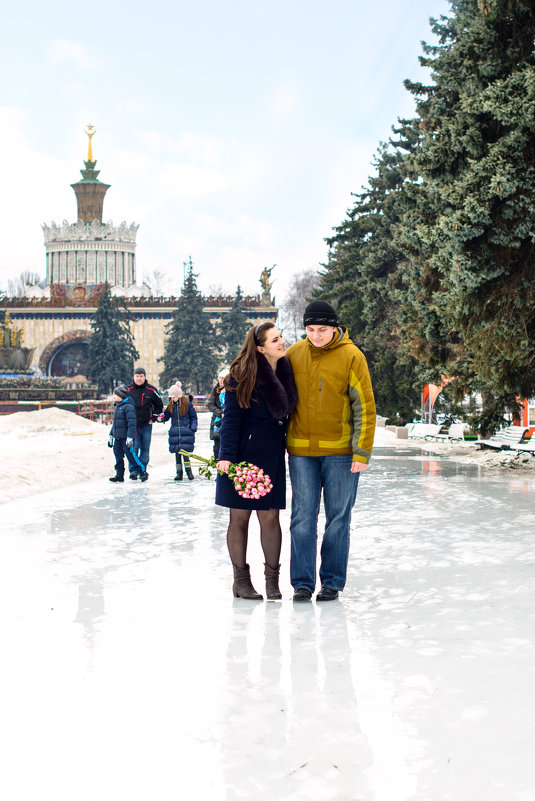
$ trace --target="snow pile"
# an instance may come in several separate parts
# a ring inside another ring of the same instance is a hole
[[[530,453],[515,451],[514,450],[508,451],[507,450],[496,452],[486,450],[479,452],[478,463],[486,467],[504,467],[512,469],[535,469],[535,456]]]
[[[86,434],[91,433],[100,425],[71,412],[54,407],[38,411],[28,412],[18,412],[0,417],[0,435],[17,432],[22,436],[32,436],[48,432],[64,432],[70,434]]]
[[[97,478],[105,480],[114,474],[114,461],[113,451],[107,447],[110,426],[90,421],[71,412],[52,407],[45,409],[0,416],[0,434],[5,469],[0,473],[0,502],[5,503],[15,499]],[[173,457],[169,454],[167,439],[167,425],[154,425],[151,449],[151,466],[169,462],[172,470]]]

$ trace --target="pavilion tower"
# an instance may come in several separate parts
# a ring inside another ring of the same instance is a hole
[[[105,283],[118,290],[125,290],[135,285],[136,281],[135,259],[136,235],[139,226],[133,223],[128,227],[124,221],[117,228],[110,222],[102,223],[104,198],[110,186],[100,181],[92,151],[92,138],[96,132],[94,126],[90,125],[85,128],[89,139],[88,154],[81,180],[71,185],[77,197],[77,223],[70,224],[65,220],[61,226],[53,222],[50,226],[43,225],[46,253],[46,280],[51,289],[51,296],[69,296],[75,288],[77,298],[86,298]]]
[[[110,186],[98,180],[99,171],[95,169],[96,164],[96,160],[93,160],[92,149],[92,138],[96,130],[93,125],[87,125],[86,130],[89,140],[87,161],[84,162],[85,166],[85,170],[81,170],[82,180],[71,185],[76,194],[78,209],[78,216],[77,218],[79,222],[90,223],[96,220],[102,223],[104,197]]]

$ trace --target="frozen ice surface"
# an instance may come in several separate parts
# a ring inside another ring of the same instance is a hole
[[[339,602],[293,605],[289,583],[288,510],[283,514],[282,602],[258,603],[233,599],[225,537],[227,512],[213,505],[214,481],[174,482],[172,456],[168,467],[153,470],[147,483],[96,481],[3,505],[0,545],[1,629],[0,798],[10,801],[235,801],[532,801],[535,797],[535,702],[535,596],[533,570],[535,551],[535,480],[493,473],[413,451],[379,449],[362,480],[354,516],[348,585]],[[262,561],[256,522],[251,530],[249,559],[258,590],[262,585]],[[209,453],[205,419],[197,451]]]

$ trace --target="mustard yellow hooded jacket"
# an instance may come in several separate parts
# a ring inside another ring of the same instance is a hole
[[[286,351],[293,370],[298,394],[297,406],[290,419],[287,440],[287,449],[290,454],[304,456],[322,456],[334,454],[353,454],[353,461],[368,463],[371,457],[376,423],[376,410],[369,372],[365,356],[351,341],[345,327],[340,326],[330,343],[320,348],[314,347],[307,338],[293,345]]]

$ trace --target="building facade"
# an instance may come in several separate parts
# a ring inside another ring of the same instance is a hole
[[[23,331],[23,341],[25,346],[34,350],[34,366],[46,376],[57,376],[82,381],[87,363],[89,338],[91,334],[90,321],[96,310],[98,296],[88,292],[86,287],[78,286],[62,295],[45,298],[9,298],[1,302],[1,306],[7,309],[14,324]],[[145,367],[149,379],[157,384],[162,365],[159,359],[164,355],[165,327],[172,318],[177,308],[178,298],[131,297],[126,300],[127,306],[135,319],[131,325],[134,336],[134,345],[140,354],[139,363]],[[248,319],[255,325],[268,320],[276,322],[278,309],[273,305],[269,297],[264,299],[260,296],[244,297],[244,304]],[[207,298],[204,310],[215,324],[230,309],[233,301],[232,297]]]
[[[177,310],[178,297],[151,297],[148,288],[136,285],[136,236],[139,225],[122,223],[117,228],[110,222],[102,223],[104,197],[110,185],[100,182],[92,152],[93,125],[85,129],[89,139],[88,155],[81,180],[72,185],[77,199],[77,222],[43,225],[46,260],[46,288],[27,287],[25,298],[5,298],[0,305],[7,310],[15,326],[21,330],[25,347],[34,350],[33,368],[41,374],[83,382],[88,358],[88,345],[91,333],[90,322],[98,304],[98,298],[106,283],[110,285],[113,296],[123,298],[134,319],[132,326],[135,346],[140,355],[139,362],[145,367],[149,379],[157,384],[162,367],[160,360],[164,353],[165,327]],[[268,320],[275,322],[278,311],[271,299],[270,271],[264,269],[260,276],[261,294],[243,299],[248,319],[255,325]],[[233,297],[211,297],[206,299],[205,310],[215,324],[232,307]]]

